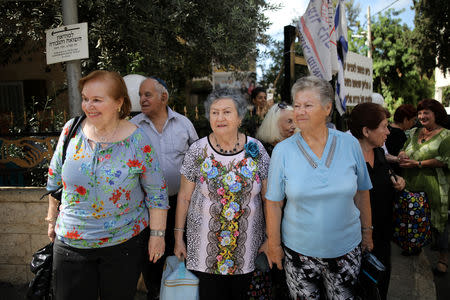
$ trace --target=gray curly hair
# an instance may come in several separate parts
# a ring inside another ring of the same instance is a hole
[[[221,88],[212,91],[208,96],[204,103],[205,111],[205,116],[209,122],[210,118],[210,115],[209,117],[211,105],[216,101],[222,99],[231,99],[235,105],[238,115],[241,120],[243,119],[247,111],[247,106],[248,104],[246,100],[243,96],[238,90],[229,88]]]

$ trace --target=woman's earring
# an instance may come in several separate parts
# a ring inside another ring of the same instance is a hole
[[[121,111],[121,107],[119,105],[118,109],[118,113],[122,112]]]

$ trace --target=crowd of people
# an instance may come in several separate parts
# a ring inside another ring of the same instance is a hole
[[[333,109],[334,91],[327,81],[311,76],[298,79],[291,89],[292,104],[267,102],[265,89],[257,87],[252,90],[250,110],[247,101],[239,91],[227,88],[214,89],[205,101],[205,114],[212,132],[200,140],[191,121],[168,108],[169,90],[164,80],[149,76],[139,86],[141,113],[129,120],[131,104],[125,82],[117,72],[94,71],[79,81],[83,112],[86,116],[73,137],[66,137],[74,119],[65,124],[49,167],[47,190],[52,191],[63,185],[61,203],[50,195],[47,217],[49,238],[54,242],[53,285],[55,299],[133,299],[140,274],[144,277],[149,299],[158,299],[164,260],[170,254],[186,260],[186,267],[199,278],[199,299],[356,299],[356,289],[363,251],[372,252],[388,269],[379,283],[380,297],[386,300],[390,278],[390,245],[394,229],[394,207],[400,191],[423,193],[430,208],[434,244],[439,253],[439,261],[435,268],[436,274],[445,274],[448,268],[448,208],[450,152],[450,131],[444,127],[448,115],[437,100],[425,99],[415,108],[411,105],[401,105],[394,114],[394,122],[389,124],[390,113],[378,103],[362,103],[352,109],[348,124],[351,134],[331,128],[329,122]],[[421,253],[419,247],[405,249],[405,256]],[[70,138],[67,150],[62,147],[66,138]]]

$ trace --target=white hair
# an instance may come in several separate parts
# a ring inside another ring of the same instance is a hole
[[[271,144],[282,141],[283,139],[278,123],[281,115],[281,111],[284,109],[286,110],[293,111],[292,106],[288,105],[284,108],[279,108],[278,104],[274,104],[268,111],[264,118],[263,122],[261,124],[256,133],[256,138],[261,141],[265,143]]]

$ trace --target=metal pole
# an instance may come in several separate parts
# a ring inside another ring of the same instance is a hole
[[[370,6],[368,6],[367,14],[368,22],[367,34],[368,46],[368,51],[367,56],[370,58],[372,58],[372,43],[371,26],[371,19],[370,10]]]
[[[69,105],[69,113],[70,117],[74,117],[82,114],[81,105],[81,96],[78,90],[78,82],[81,77],[81,64],[80,60],[74,60],[66,62],[66,69],[68,89]],[[63,19],[64,25],[69,25],[78,23],[77,0],[62,0],[62,5]]]
[[[284,27],[284,78],[283,87],[281,92],[282,100],[287,103],[291,103],[290,88],[291,90],[291,83],[293,79],[292,76],[294,67],[293,60],[294,55],[291,55],[293,50],[293,44],[295,40],[295,27],[290,25]],[[292,72],[290,71],[292,67]]]

